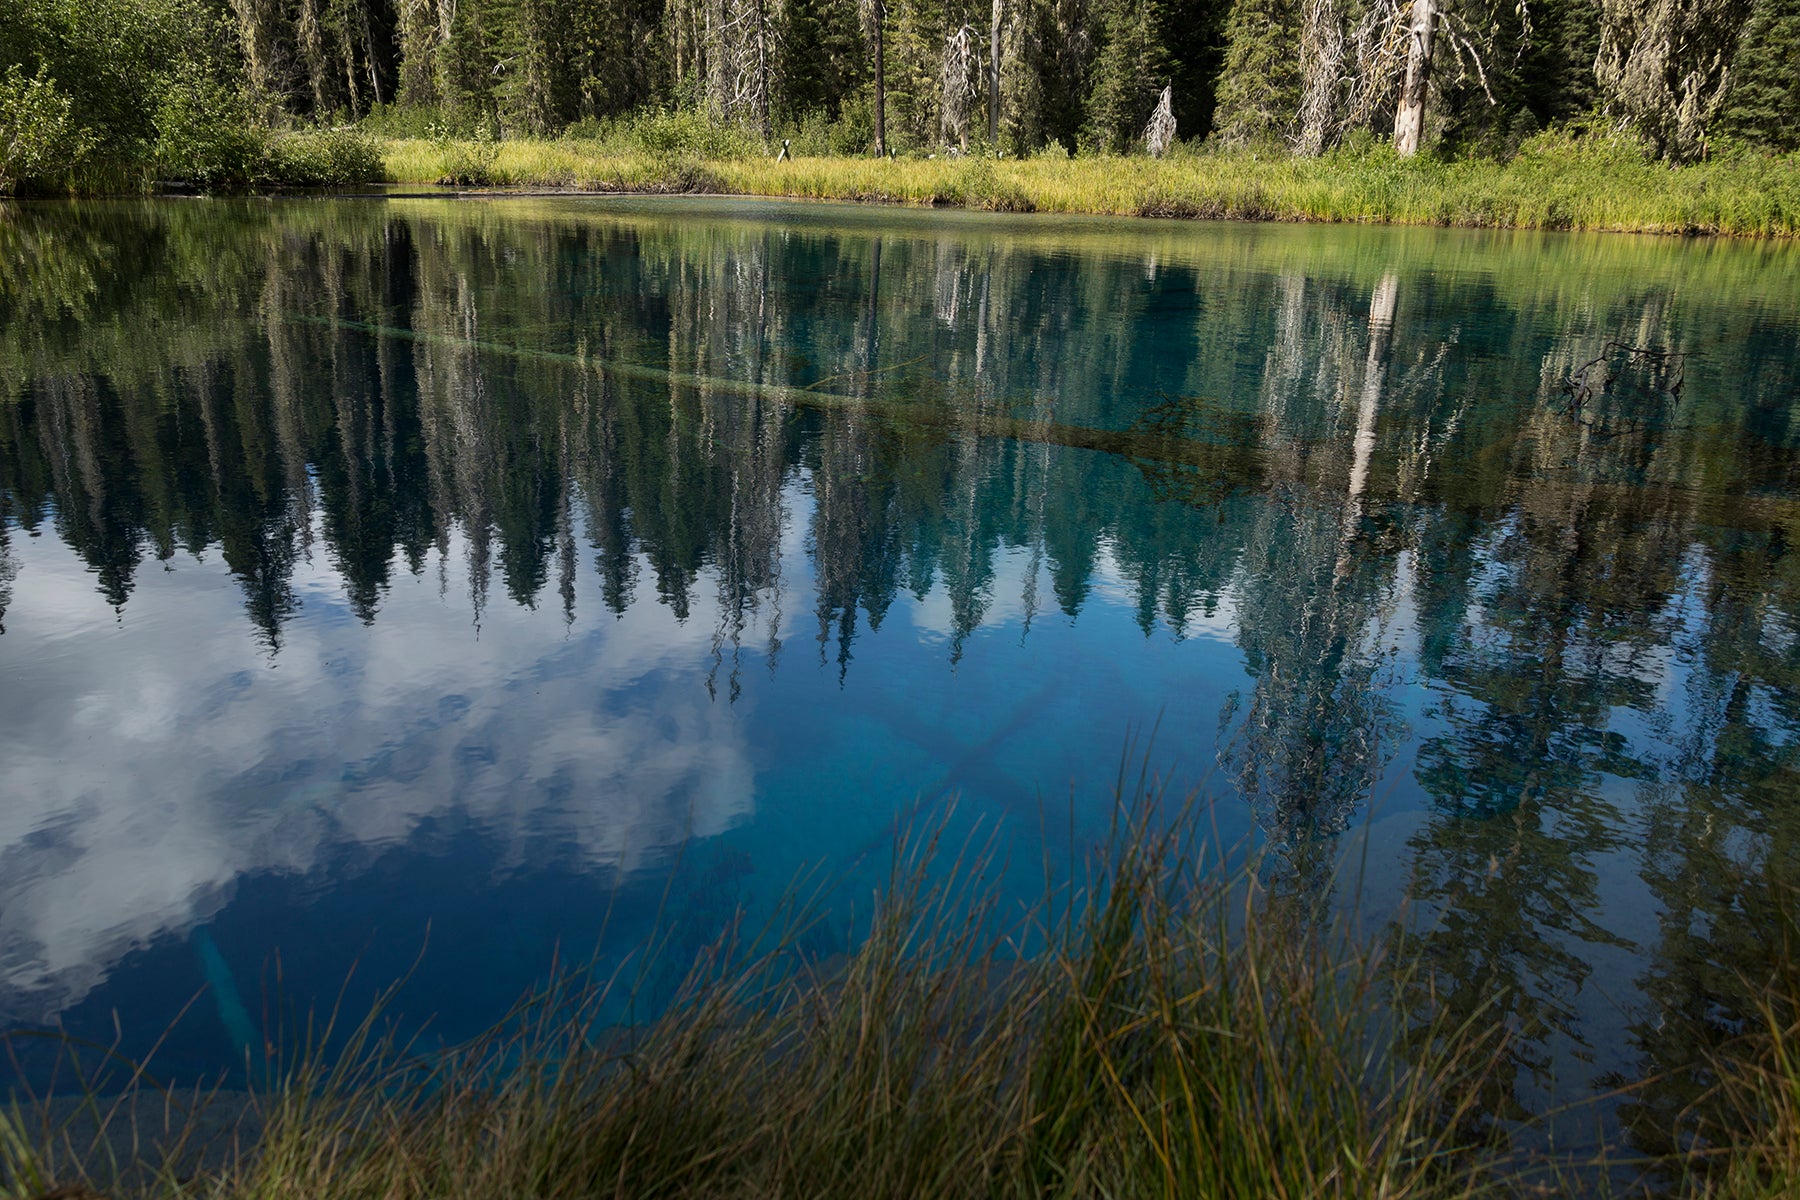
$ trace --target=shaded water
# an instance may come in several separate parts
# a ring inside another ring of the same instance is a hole
[[[1800,536],[1800,308],[1791,247],[1641,239],[999,218],[718,201],[104,203],[7,209],[0,252],[0,1023],[119,1043],[175,1077],[223,1069],[269,1033],[277,1010],[329,1004],[354,966],[350,1003],[411,968],[400,1009],[451,1039],[493,1020],[557,953],[620,962],[661,919],[689,949],[816,863],[831,889],[815,952],[841,950],[887,869],[896,821],[953,809],[955,830],[993,829],[1020,902],[1104,829],[1126,739],[1155,725],[1155,769],[1216,796],[1220,836],[1269,845],[1268,884],[1287,902],[1387,917],[1406,892],[1451,1006],[1494,1004],[1524,1035],[1495,1079],[1490,1111],[1508,1117],[1688,1063],[1741,1017],[1740,987],[1780,930],[1770,882],[1796,878]],[[1639,1145],[1654,1149],[1693,1086],[1673,1076],[1624,1108]],[[1338,870],[1346,853],[1370,883],[1359,897]]]

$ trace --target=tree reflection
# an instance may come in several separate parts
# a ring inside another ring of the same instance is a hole
[[[107,605],[127,607],[145,563],[219,554],[257,638],[277,657],[301,603],[302,566],[327,566],[355,618],[377,623],[392,581],[466,554],[471,619],[497,605],[555,605],[575,625],[590,572],[608,615],[658,603],[682,620],[708,612],[709,686],[722,704],[740,698],[748,664],[778,662],[788,609],[810,610],[820,660],[842,684],[897,603],[940,597],[952,663],[1004,612],[1026,636],[1049,608],[1076,622],[1101,593],[1119,596],[1147,637],[1228,636],[1245,668],[1224,758],[1229,784],[1276,850],[1277,881],[1304,917],[1329,897],[1338,835],[1355,824],[1398,762],[1429,806],[1407,843],[1413,895],[1426,915],[1405,937],[1436,969],[1437,1002],[1511,1023],[1524,1035],[1491,1083],[1485,1111],[1498,1123],[1525,1113],[1564,1059],[1589,1055],[1596,955],[1625,946],[1605,865],[1631,859],[1658,913],[1631,1034],[1653,1083],[1629,1112],[1651,1148],[1704,1082],[1680,1069],[1743,1020],[1738,978],[1761,969],[1776,882],[1792,870],[1800,600],[1797,352],[1783,272],[1731,251],[1685,259],[1632,242],[1427,241],[1379,231],[1034,231],[1009,226],[686,220],[649,210],[407,206],[216,206],[204,222],[171,205],[19,210],[0,266],[0,621],[20,588],[16,535],[49,528],[86,565]],[[1564,384],[1599,354],[1611,381],[1572,406]],[[1207,727],[1217,716],[1173,697],[1169,719]],[[1655,372],[1681,355],[1684,387]],[[1635,365],[1610,345],[1655,350]]]

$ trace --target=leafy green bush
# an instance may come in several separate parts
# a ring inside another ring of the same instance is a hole
[[[227,79],[233,63],[225,50],[231,39],[226,6],[207,0],[0,0],[0,71],[17,64],[21,77],[11,85],[15,101],[24,83],[54,79],[55,94],[68,98],[68,131],[87,134],[74,144],[63,143],[63,152],[86,148],[65,158],[59,169],[45,171],[31,187],[64,187],[81,191],[136,190],[148,180],[158,142],[156,118],[172,76],[204,70]],[[40,90],[36,99],[41,102],[51,93]]]
[[[343,130],[318,130],[277,135],[269,146],[268,181],[286,186],[341,186],[381,179],[386,169],[381,154],[372,140],[355,132]]]
[[[630,122],[629,131],[631,137],[644,152],[661,156],[684,156],[702,159],[750,158],[764,156],[766,149],[761,139],[740,126],[715,121],[702,112],[683,110],[670,112],[651,112],[640,115]]]
[[[497,168],[498,144],[487,129],[483,127],[473,141],[453,141],[442,139],[446,152],[444,171],[437,183],[459,186],[495,186],[510,182]]]
[[[840,157],[854,157],[868,154],[874,144],[872,108],[861,100],[845,104],[837,119],[833,120],[822,110],[816,110],[804,116],[796,127],[786,133],[791,142],[790,152],[795,156]]]
[[[170,81],[156,110],[155,168],[164,177],[189,183],[207,191],[239,191],[268,182],[272,176],[271,133],[258,125],[244,100],[235,92],[197,70],[188,70]]]
[[[74,120],[72,99],[58,89],[46,66],[40,65],[35,75],[28,78],[15,63],[0,78],[0,194],[50,182],[68,174],[86,155],[93,145],[93,134]]]

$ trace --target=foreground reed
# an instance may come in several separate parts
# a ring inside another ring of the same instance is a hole
[[[142,1103],[90,1098],[85,1123],[16,1105],[0,1125],[0,1194],[81,1196],[89,1188],[157,1197],[503,1197],[926,1196],[1435,1197],[1542,1194],[1569,1178],[1604,1185],[1605,1175],[1560,1173],[1502,1156],[1486,1135],[1475,1099],[1508,1034],[1480,1011],[1454,1023],[1429,1008],[1394,1011],[1395,996],[1430,994],[1430,980],[1226,871],[1201,836],[1197,812],[1159,821],[1153,793],[1123,814],[1105,855],[1080,885],[1059,886],[1024,920],[1002,920],[986,854],[949,854],[934,836],[904,845],[866,934],[848,956],[818,962],[801,953],[808,907],[790,903],[766,927],[726,929],[653,1023],[604,1025],[600,1014],[645,972],[564,972],[479,1040],[424,1062],[365,1020],[344,1053],[301,1052],[271,1066],[270,1082],[208,1146],[196,1118],[210,1097],[161,1098],[162,1125],[123,1140],[110,1122],[144,1121]],[[1677,1164],[1665,1174],[1679,1190],[1725,1197],[1778,1195],[1800,1178],[1800,1091],[1789,1003],[1771,995],[1766,1034],[1739,1064],[1724,1063],[1749,1131],[1713,1163]]]

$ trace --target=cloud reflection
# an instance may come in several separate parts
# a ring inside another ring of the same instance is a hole
[[[33,587],[15,611],[54,646],[30,679],[0,691],[0,719],[9,731],[0,759],[0,945],[0,1022],[40,1021],[82,999],[125,953],[206,921],[228,901],[235,879],[262,872],[343,874],[413,835],[426,820],[458,812],[506,847],[503,862],[556,860],[629,874],[687,836],[715,834],[749,815],[755,790],[745,731],[749,706],[711,703],[700,678],[713,625],[703,597],[687,622],[656,605],[636,605],[596,628],[569,627],[552,611],[498,605],[475,627],[454,583],[440,596],[436,570],[397,579],[386,602],[405,616],[373,627],[349,618],[329,568],[312,563],[297,582],[313,619],[295,621],[277,658],[243,628],[240,596],[219,564],[184,561],[142,585],[127,615],[105,609],[75,558],[54,542],[25,540]],[[464,556],[453,538],[445,570]]]

